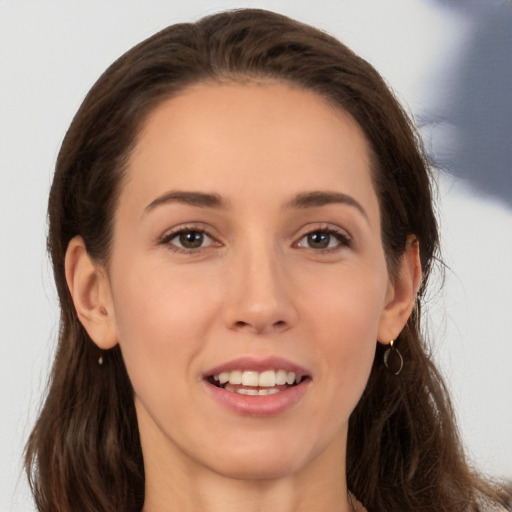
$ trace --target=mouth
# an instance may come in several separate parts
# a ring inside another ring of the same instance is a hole
[[[230,371],[225,371],[207,376],[206,379],[208,383],[218,388],[243,395],[254,396],[263,396],[276,394],[299,385],[310,377],[306,375],[302,375],[296,372],[283,369],[270,369],[259,372],[257,371],[237,369]]]

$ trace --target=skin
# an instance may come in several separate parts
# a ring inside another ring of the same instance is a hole
[[[80,319],[99,348],[107,349],[120,344],[133,387],[146,471],[146,512],[178,511],[351,511],[347,498],[345,460],[348,419],[363,391],[371,369],[377,340],[386,343],[397,336],[410,314],[421,277],[417,243],[410,239],[396,280],[389,276],[381,239],[378,200],[371,180],[367,143],[357,123],[313,93],[272,82],[267,83],[196,85],[158,106],[148,118],[131,158],[115,216],[112,254],[107,269],[90,260],[80,236],[70,242],[66,260],[67,279]],[[312,379],[302,399],[282,413],[268,417],[245,416],[224,408],[205,391],[204,372],[241,356],[279,356],[305,368]],[[297,207],[293,202],[297,195],[316,191],[338,192],[353,200]],[[222,199],[222,207],[161,199],[171,191],[215,194]],[[201,245],[193,251],[180,246],[179,231],[206,232]],[[308,233],[324,232],[329,247],[312,246]]]

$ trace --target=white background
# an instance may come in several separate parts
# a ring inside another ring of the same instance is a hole
[[[93,82],[110,63],[131,46],[165,26],[179,21],[190,21],[221,9],[248,6],[270,8],[320,27],[343,40],[379,68],[398,95],[420,119],[429,119],[424,129],[428,145],[439,159],[450,162],[450,156],[463,142],[456,122],[444,115],[457,97],[458,63],[466,57],[475,39],[477,20],[473,12],[452,8],[450,2],[420,0],[242,1],[156,1],[0,0],[0,475],[0,511],[33,510],[21,466],[23,446],[32,426],[46,383],[58,326],[58,308],[45,248],[47,194],[59,145],[76,109]],[[494,153],[490,159],[497,171],[498,192],[483,194],[481,185],[464,176],[464,169],[451,168],[452,174],[442,173],[439,178],[441,222],[445,260],[449,266],[444,293],[432,293],[430,331],[435,353],[447,377],[468,451],[478,467],[490,473],[512,479],[512,368],[512,191],[509,187],[511,168],[501,164],[511,161]],[[480,4],[509,13],[511,4],[481,0]],[[485,135],[493,119],[474,119],[476,130]],[[510,133],[505,133],[503,152],[510,152]],[[507,109],[512,97],[507,93],[499,100]]]

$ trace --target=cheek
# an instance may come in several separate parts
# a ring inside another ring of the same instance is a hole
[[[131,378],[136,380],[136,374],[150,373],[169,380],[169,370],[187,368],[184,362],[191,359],[200,349],[211,324],[215,319],[219,301],[217,289],[205,276],[199,277],[193,273],[170,273],[168,269],[160,267],[139,266],[126,264],[126,272],[118,272],[118,276],[122,275],[127,276],[120,279],[112,278],[112,283],[116,323],[120,346]]]
[[[365,267],[360,271],[354,270],[337,279],[328,280],[320,293],[310,294],[307,308],[304,304],[304,310],[309,311],[306,327],[310,338],[314,344],[323,370],[321,374],[327,386],[333,393],[331,397],[334,402],[346,401],[346,408],[354,408],[363,391],[372,367],[377,341],[378,326],[384,303],[387,280],[382,278],[382,273],[370,267]]]
[[[377,333],[379,321],[384,307],[388,281],[386,272],[375,266],[367,265],[358,268],[352,267],[343,269],[339,272],[330,272],[329,275],[310,277],[305,289],[310,289],[309,293],[302,294],[308,302],[301,307],[310,313],[308,321],[315,324],[315,330],[319,330],[328,338],[332,340],[333,349],[338,346],[335,340],[342,340],[356,349],[370,340],[372,344],[377,341]]]

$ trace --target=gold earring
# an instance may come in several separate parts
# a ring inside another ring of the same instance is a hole
[[[394,346],[394,340],[389,341],[389,346],[384,353],[383,360],[385,365],[389,372],[395,375],[399,375],[403,368],[404,363],[403,358],[400,352]]]

